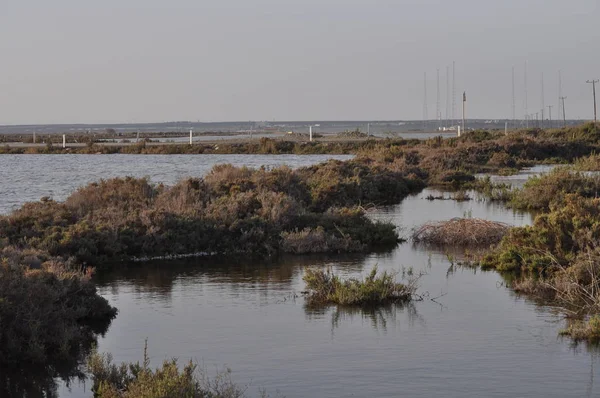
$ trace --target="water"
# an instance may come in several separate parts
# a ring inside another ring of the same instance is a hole
[[[175,184],[180,179],[192,176],[203,176],[216,164],[227,163],[255,168],[263,166],[271,168],[286,164],[292,167],[306,166],[332,159],[346,160],[353,157],[349,155],[126,155],[122,154],[108,155],[4,155],[0,156],[0,214],[5,214],[19,207],[25,202],[36,201],[45,196],[58,200],[63,200],[76,189],[91,182],[120,176],[149,177],[153,183]]]
[[[507,176],[491,175],[491,181],[495,183],[504,183],[509,184],[517,188],[522,187],[525,182],[531,177],[541,175],[549,172],[559,165],[538,165],[522,169],[519,173],[512,175]],[[480,177],[486,176],[482,174],[478,176]]]
[[[106,336],[99,341],[99,350],[113,352],[116,361],[133,361],[141,358],[145,337],[149,342],[152,363],[157,365],[165,358],[195,359],[210,372],[225,365],[231,367],[236,382],[249,386],[248,395],[257,396],[259,387],[291,397],[338,397],[342,396],[415,397],[591,397],[600,393],[598,356],[556,337],[563,321],[558,313],[514,295],[497,273],[452,268],[443,252],[426,250],[406,243],[390,253],[344,256],[289,257],[273,262],[218,261],[205,259],[132,268],[99,277],[100,292],[121,310]],[[415,274],[422,273],[419,291],[426,298],[405,307],[393,306],[374,311],[325,309],[320,311],[307,309],[302,298],[294,295],[303,290],[302,273],[306,266],[330,267],[343,276],[362,276],[374,266],[399,273],[412,267]],[[425,196],[439,192],[428,190],[407,199],[400,205],[378,210],[373,217],[391,220],[407,232],[426,221],[459,217],[466,213],[516,225],[531,224],[530,215],[485,202],[426,201]],[[75,384],[70,391],[63,387],[61,397],[86,397],[85,386]]]
[[[391,252],[359,255],[287,257],[271,261],[228,260],[203,258],[178,262],[158,262],[121,269],[110,274],[97,276],[100,293],[121,311],[104,337],[99,338],[99,350],[112,353],[116,362],[141,360],[146,337],[153,367],[172,357],[197,360],[212,375],[218,367],[229,366],[237,383],[248,386],[248,395],[257,397],[259,387],[291,397],[379,396],[384,397],[590,397],[600,395],[600,367],[598,354],[556,337],[564,322],[559,312],[514,295],[498,273],[452,267],[444,252],[413,246],[409,241]],[[0,157],[3,181],[0,207],[5,209],[49,193],[59,200],[85,182],[116,175],[150,175],[153,181],[171,183],[187,175],[203,175],[216,161],[255,166],[265,163],[273,166],[284,162],[297,166],[323,160],[323,157],[263,156],[92,156],[28,156]],[[405,306],[392,306],[373,311],[326,309],[316,311],[306,308],[299,292],[303,290],[302,274],[305,266],[330,267],[342,276],[360,276],[375,266],[401,274],[412,268],[413,275],[421,274],[419,292],[424,299]],[[427,189],[398,205],[373,211],[371,217],[393,221],[407,237],[411,229],[426,222],[470,215],[517,225],[531,224],[531,215],[506,209],[503,205],[477,200],[467,202],[427,201],[426,195],[442,193]],[[60,383],[60,397],[90,397],[89,384],[73,383],[70,388]]]

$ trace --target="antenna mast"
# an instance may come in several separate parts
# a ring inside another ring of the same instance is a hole
[[[544,75],[542,71],[541,78],[541,127],[544,128],[544,116],[545,104],[544,85]]]
[[[425,71],[424,74],[424,84],[423,115],[423,131],[427,130],[428,113],[427,98],[427,75]]]
[[[449,66],[446,66],[446,108],[445,113],[446,111],[445,117],[446,121],[445,124],[447,128],[449,126],[450,110],[450,81]]]
[[[526,128],[530,127],[529,126],[528,102],[528,92],[527,75],[528,63],[527,60],[525,66],[524,87],[525,93],[524,104],[525,116]]]
[[[512,70],[512,120],[513,128],[515,128],[516,120],[516,115],[515,96],[515,68],[513,65]]]
[[[438,129],[441,125],[441,119],[440,90],[440,82],[439,67],[437,70],[437,93],[436,112],[436,118],[438,121]]]
[[[565,103],[565,99],[567,99],[568,98],[563,96],[561,97],[560,98],[562,107],[563,117],[563,127],[567,128],[566,127],[566,118]]]
[[[562,96],[563,98],[562,89],[562,80],[561,71],[559,68],[558,75],[558,113],[560,117],[562,102]]]
[[[452,89],[452,123],[453,125],[456,119],[455,111],[456,107],[456,100],[455,71],[455,61],[453,61],[452,72],[453,76]]]

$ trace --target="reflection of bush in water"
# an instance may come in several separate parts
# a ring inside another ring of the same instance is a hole
[[[44,253],[31,250],[18,250],[12,247],[3,247],[0,241],[0,396],[54,396],[56,388],[53,378],[58,377],[65,379],[82,376],[77,367],[89,352],[92,345],[96,343],[96,335],[105,333],[117,312],[106,300],[97,294],[95,286],[90,282],[90,275],[71,271],[69,266],[59,259],[47,257]]]
[[[374,330],[386,332],[389,325],[396,325],[398,322],[398,314],[401,313],[406,315],[408,321],[411,326],[417,322],[422,323],[424,322],[423,318],[418,313],[414,303],[411,302],[407,303],[393,303],[382,306],[352,307],[341,306],[317,309],[305,305],[305,311],[306,315],[309,320],[316,320],[324,318],[329,312],[331,315],[331,332],[341,327],[344,321],[352,321],[358,317],[369,321]]]

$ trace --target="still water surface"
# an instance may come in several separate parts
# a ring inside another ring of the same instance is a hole
[[[203,176],[216,164],[230,163],[236,166],[245,166],[255,168],[263,166],[270,168],[285,165],[296,168],[310,165],[332,159],[348,160],[354,156],[348,155],[127,155],[123,154],[105,155],[86,155],[71,154],[67,155],[0,155],[0,214],[8,213],[29,201],[36,201],[45,196],[58,200],[63,200],[76,189],[91,182],[109,178],[126,176],[147,177],[154,183],[164,183],[172,185],[182,178]]]
[[[203,259],[174,263],[154,263],[148,267],[130,269],[99,277],[100,292],[122,311],[105,337],[100,339],[99,350],[114,353],[116,361],[131,361],[140,359],[145,338],[148,338],[153,364],[172,356],[196,360],[211,371],[224,365],[232,367],[236,382],[246,385],[251,396],[257,396],[259,387],[291,397],[339,397],[343,396],[412,397],[589,397],[600,394],[598,356],[583,347],[576,348],[556,336],[563,323],[558,313],[515,296],[497,273],[453,268],[443,252],[424,249],[406,243],[392,252],[358,256],[318,257],[292,257],[273,262],[218,261]],[[293,295],[303,290],[302,273],[306,266],[331,267],[337,273],[347,276],[365,275],[375,264],[381,269],[401,273],[412,266],[414,273],[422,272],[419,293],[431,297],[404,307],[394,306],[371,311],[337,309],[333,307],[319,311],[306,308],[303,299]],[[372,216],[391,220],[406,231],[426,221],[459,217],[468,212],[476,216],[523,226],[531,222],[530,215],[509,211],[501,206],[482,202],[426,201],[424,196],[440,193],[427,190],[405,200],[402,204],[377,211]],[[84,397],[86,388],[74,385],[71,391],[62,390],[64,397]]]
[[[600,361],[597,354],[556,337],[563,324],[558,313],[514,295],[499,274],[452,267],[444,252],[413,246],[409,241],[391,252],[366,255],[295,257],[259,262],[199,258],[183,262],[156,262],[98,276],[99,292],[121,311],[105,336],[99,339],[99,350],[113,353],[115,361],[140,361],[146,337],[153,366],[174,355],[182,360],[195,359],[211,373],[225,365],[232,368],[235,381],[248,387],[248,395],[257,397],[259,387],[291,397],[339,397],[343,396],[416,397],[590,397],[600,395]],[[82,183],[114,175],[149,175],[153,181],[173,182],[186,175],[200,175],[222,159],[199,156],[144,156],[133,158],[121,155],[80,157],[76,164],[62,165],[54,155],[42,160],[27,154],[21,166],[37,164],[43,176],[31,182],[31,191],[15,175],[11,188],[21,195],[9,205],[4,194],[0,203],[5,209],[25,200],[36,199],[50,190],[59,200]],[[306,266],[330,267],[343,276],[365,275],[373,266],[400,273],[409,269],[421,274],[419,293],[426,297],[405,307],[392,306],[372,311],[329,308],[318,311],[307,309],[298,293],[303,290],[302,273]],[[426,190],[408,198],[399,205],[377,210],[372,217],[393,221],[407,237],[413,227],[429,221],[470,215],[517,225],[531,224],[531,216],[482,201],[461,202],[424,200],[430,192],[436,197],[440,192]],[[90,397],[89,383],[60,387],[60,397]],[[281,164],[252,155],[236,164]],[[280,162],[301,165],[322,159],[284,157]],[[37,184],[49,178],[53,181],[39,188]],[[56,183],[65,184],[57,190]]]

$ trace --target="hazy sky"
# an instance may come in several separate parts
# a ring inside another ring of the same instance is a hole
[[[600,0],[168,0],[111,0],[93,1],[71,0],[0,0],[0,124],[147,122],[182,120],[218,121],[249,120],[327,120],[422,119],[424,71],[428,73],[428,114],[434,119],[436,111],[436,68],[441,68],[441,111],[445,117],[445,67],[456,61],[457,115],[460,107],[459,93],[467,90],[469,118],[511,118],[511,69],[515,65],[517,117],[524,115],[524,64],[529,61],[529,113],[541,110],[541,73],[545,74],[545,101],[556,117],[558,98],[558,69],[562,70],[568,118],[592,118],[592,89],[584,80],[600,77]]]

